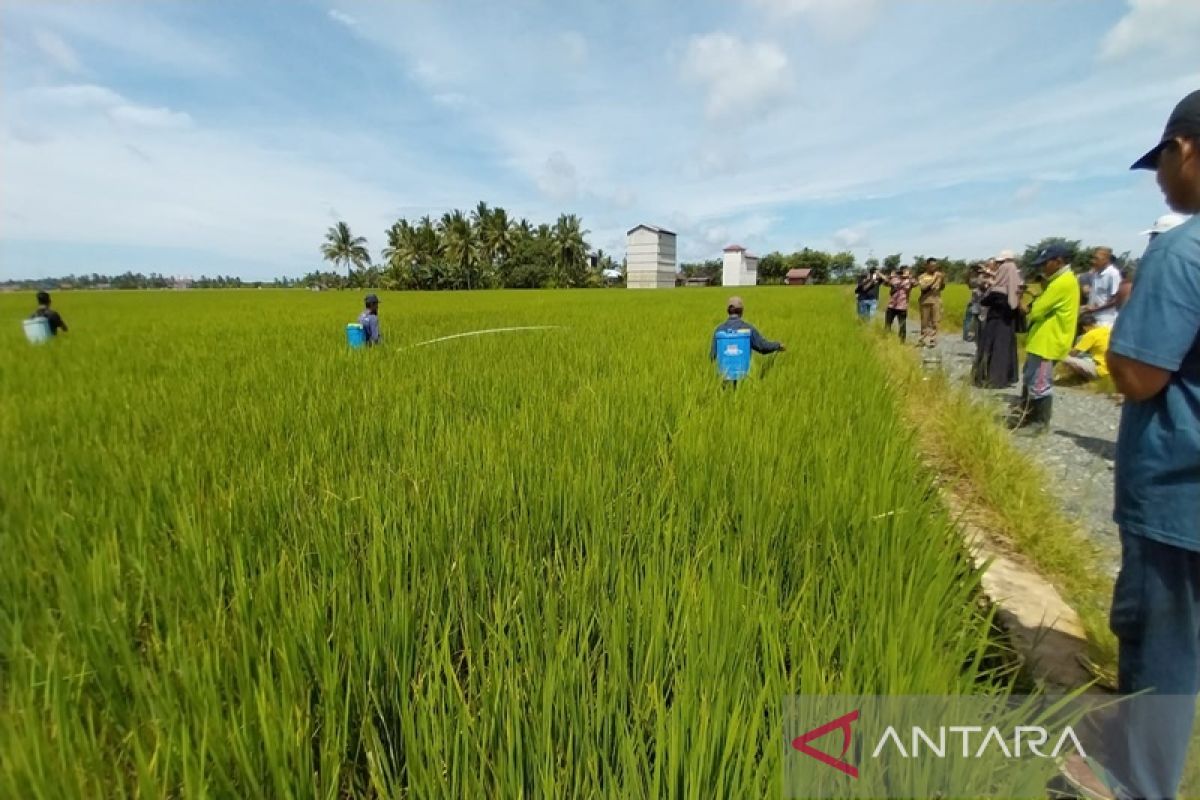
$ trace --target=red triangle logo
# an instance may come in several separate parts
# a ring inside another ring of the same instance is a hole
[[[852,778],[858,779],[859,774],[857,768],[843,760],[850,746],[852,735],[852,723],[859,718],[859,711],[855,710],[807,732],[792,740],[791,746],[798,751],[844,773]],[[844,736],[840,756],[836,758],[809,745],[812,741],[819,739],[836,730],[840,730]]]

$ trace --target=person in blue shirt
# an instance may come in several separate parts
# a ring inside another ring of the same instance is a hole
[[[1175,796],[1184,771],[1200,684],[1200,216],[1154,238],[1141,260],[1131,294],[1112,331],[1107,361],[1113,381],[1125,397],[1116,450],[1114,519],[1121,533],[1121,566],[1114,590],[1109,624],[1118,640],[1118,688],[1122,694],[1148,692],[1149,699],[1131,698],[1106,743],[1106,782],[1115,795],[1143,798]],[[1183,98],[1171,115],[1159,144],[1134,164],[1132,169],[1153,169],[1170,208],[1183,214],[1200,214],[1200,90]]]
[[[740,296],[729,297],[727,304],[728,319],[715,328],[710,348],[710,360],[715,361],[717,357],[717,333],[721,331],[748,331],[751,338],[751,349],[761,354],[768,354],[785,351],[786,347],[781,343],[769,340],[762,336],[754,326],[743,320],[744,304]]]
[[[367,295],[365,299],[365,308],[356,321],[363,327],[366,347],[381,344],[381,334],[378,313],[379,298],[373,293]]]

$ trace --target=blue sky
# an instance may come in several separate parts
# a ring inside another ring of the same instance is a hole
[[[896,252],[975,257],[1056,234],[1138,251],[1141,230],[1166,209],[1151,175],[1126,170],[1156,139],[1173,103],[1200,84],[1200,3],[1193,0],[782,0],[553,2],[549,0],[462,1],[72,2],[6,0],[0,8],[0,278],[128,269],[178,274],[298,275],[317,267],[323,231],[343,218],[378,252],[391,221],[487,201],[539,222],[565,211],[581,214],[593,245],[622,255],[625,230],[642,221],[676,229],[683,259],[714,257],[731,241],[761,252],[805,246],[853,250],[860,258]]]

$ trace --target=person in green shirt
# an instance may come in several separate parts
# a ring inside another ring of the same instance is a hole
[[[1040,270],[1046,287],[1025,311],[1028,325],[1021,403],[1013,427],[1029,426],[1036,434],[1049,431],[1053,400],[1053,377],[1056,364],[1070,354],[1074,339],[1079,311],[1079,284],[1070,267],[1070,253],[1064,246],[1052,245],[1038,253],[1033,265]]]

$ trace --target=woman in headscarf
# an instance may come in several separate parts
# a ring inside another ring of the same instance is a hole
[[[979,336],[972,380],[976,386],[998,389],[1006,388],[1016,383],[1018,378],[1018,359],[1016,338],[1018,310],[1020,305],[1022,279],[1012,251],[1004,250],[997,258],[996,277],[980,302],[987,314]]]

